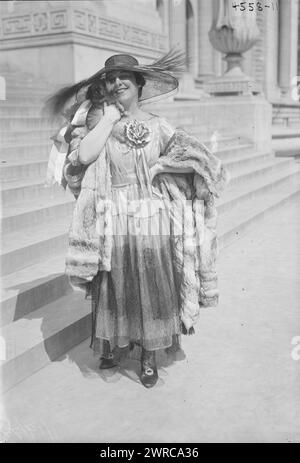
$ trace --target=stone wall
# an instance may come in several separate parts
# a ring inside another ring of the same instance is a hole
[[[128,3],[123,1],[45,1],[1,2],[1,27],[0,31],[1,45],[1,62],[8,62],[17,64],[25,72],[30,71],[37,77],[59,84],[81,79],[96,71],[108,56],[114,53],[123,52],[131,53],[144,61],[151,60],[158,56],[168,48],[168,36],[163,31],[163,23],[153,1],[131,1],[131,5],[135,7],[133,16],[132,10],[128,8]]]

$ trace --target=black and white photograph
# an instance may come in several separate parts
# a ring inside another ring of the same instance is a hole
[[[131,460],[184,458],[201,459],[199,444],[300,443],[300,0],[264,0],[260,1],[210,0],[13,0],[0,2],[0,225],[1,229],[0,390],[0,443],[97,444],[97,459]]]

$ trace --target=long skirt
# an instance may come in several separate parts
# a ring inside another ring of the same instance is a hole
[[[111,272],[101,271],[94,277],[91,285],[92,305],[92,333],[91,348],[103,357],[107,357],[109,352],[117,348],[121,350],[126,349],[134,343],[150,351],[180,345],[180,318],[179,309],[180,305],[179,282],[180,275],[176,273],[173,256],[172,233],[169,210],[165,199],[153,198],[145,198],[139,185],[135,183],[119,187],[112,188],[113,222],[111,266]]]

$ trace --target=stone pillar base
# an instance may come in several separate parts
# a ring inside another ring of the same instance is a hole
[[[211,96],[208,93],[202,89],[196,88],[194,79],[191,74],[187,72],[183,74],[180,79],[179,90],[174,99],[177,100],[199,100],[203,98]]]
[[[224,75],[220,77],[204,82],[203,85],[204,90],[210,94],[223,96],[230,95],[234,96],[237,95],[256,95],[262,93],[261,87],[253,78],[248,76],[241,71],[239,67],[234,67]]]
[[[271,150],[272,105],[261,95],[255,96],[249,95],[247,96],[227,96],[202,100],[199,104],[199,112],[194,122],[199,128],[199,137],[206,140],[221,137],[234,137],[242,141],[252,143],[256,152],[266,153]]]

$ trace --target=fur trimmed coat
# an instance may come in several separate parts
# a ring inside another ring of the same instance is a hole
[[[176,129],[165,150],[157,161],[162,166],[174,168],[192,168],[194,172],[189,174],[161,173],[154,178],[153,184],[163,196],[169,199],[172,206],[172,219],[174,226],[181,227],[182,232],[171,237],[174,247],[176,272],[181,275],[180,300],[180,309],[181,319],[187,331],[191,333],[199,315],[200,308],[216,306],[219,298],[216,267],[216,261],[218,253],[216,228],[217,224],[217,212],[214,198],[219,196],[228,180],[227,174],[220,160],[196,138],[187,134],[184,130]],[[81,185],[80,194],[73,192],[77,198],[69,231],[69,238],[66,259],[66,272],[73,286],[89,291],[89,284],[99,271],[111,271],[112,230],[111,178],[110,163],[105,148],[100,153],[97,159],[86,168]],[[70,161],[76,164],[76,152],[79,148],[80,141],[87,132],[86,126],[82,125],[73,131],[73,139],[70,144],[69,157]]]

